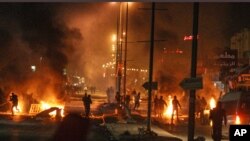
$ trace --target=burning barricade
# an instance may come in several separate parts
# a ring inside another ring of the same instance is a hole
[[[58,119],[60,120],[63,116],[64,118],[64,106],[59,104],[50,104],[46,102],[42,101],[38,104],[31,104],[31,105],[30,109],[29,114],[34,116],[35,118],[39,120],[39,119],[50,118],[58,120]]]

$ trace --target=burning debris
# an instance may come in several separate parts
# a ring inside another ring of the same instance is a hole
[[[79,30],[75,28],[70,28],[57,17],[57,10],[60,6],[53,4],[1,4],[1,13],[9,13],[9,15],[0,14],[1,20],[6,22],[0,22],[0,38],[2,42],[0,43],[3,49],[1,49],[2,55],[0,61],[0,78],[1,89],[4,94],[3,98],[7,99],[8,95],[11,91],[16,91],[20,98],[21,99],[18,104],[19,111],[15,112],[27,112],[33,98],[36,101],[51,101],[52,98],[62,102],[65,98],[64,87],[68,77],[64,73],[64,71],[67,67],[70,54],[74,52],[74,47],[76,43],[82,40],[82,36]],[[6,24],[8,23],[14,23],[12,24]]]
[[[173,99],[171,95],[169,95],[168,98],[167,103],[168,105],[166,109],[165,110],[164,114],[163,114],[167,119],[171,119],[173,112],[173,108],[172,101]]]

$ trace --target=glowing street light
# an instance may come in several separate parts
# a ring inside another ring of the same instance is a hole
[[[117,39],[116,35],[114,33],[112,36],[112,42],[115,42]]]
[[[31,67],[32,72],[35,72],[36,71],[36,67],[37,66],[33,65]]]

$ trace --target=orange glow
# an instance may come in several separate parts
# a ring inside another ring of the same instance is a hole
[[[241,124],[240,117],[237,115],[236,117],[235,124]]]
[[[164,114],[163,114],[165,117],[170,119],[172,115],[173,111],[172,99],[173,99],[169,94],[167,102],[168,105],[166,109],[165,110]]]
[[[212,97],[210,100],[210,109],[212,109],[216,107],[216,103],[214,98]]]
[[[112,40],[114,43],[117,39],[116,35],[114,33],[112,36]]]
[[[18,105],[16,110],[16,107],[13,107],[14,114],[15,113],[19,113],[23,112],[23,105],[22,101],[19,100]]]
[[[46,102],[42,101],[40,102],[41,108],[41,110],[46,110],[52,107],[59,107],[57,108],[61,109],[61,116],[64,117],[64,106],[59,104],[50,104]],[[52,116],[56,116],[56,111],[52,112],[49,114]]]
[[[118,2],[110,2],[110,4],[114,5],[115,4]]]

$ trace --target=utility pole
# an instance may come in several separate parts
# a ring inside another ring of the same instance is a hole
[[[155,16],[155,4],[153,1],[152,5],[151,22],[151,36],[150,49],[149,66],[149,81],[148,98],[148,106],[147,119],[148,117],[147,122],[147,132],[150,133],[151,133],[151,109],[152,93],[152,81],[153,69],[153,65],[154,49],[154,32]]]
[[[191,67],[191,78],[196,78],[197,58],[197,47],[198,43],[197,40],[198,30],[198,26],[199,8],[199,3],[195,2],[193,6],[193,32],[192,49]],[[195,110],[196,90],[194,89],[195,90],[190,90],[189,105],[189,114],[188,131],[188,141],[192,141],[194,140],[194,136],[195,120]]]
[[[118,69],[119,57],[119,30],[120,26],[119,28],[120,14],[120,4],[118,5],[117,18],[117,26],[116,41],[116,68],[115,72],[116,76],[116,92],[119,92],[120,91],[119,84],[118,74],[119,68]]]
[[[127,45],[128,31],[128,3],[127,1],[126,12],[126,20],[125,35],[125,44],[124,59],[124,81],[123,85],[124,83],[123,89],[124,87],[123,91],[124,89],[123,93],[124,91],[124,98],[126,95],[126,77],[127,79],[126,75],[127,77],[126,71],[127,73]]]
[[[116,64],[117,70],[116,68],[117,77],[116,82],[117,80],[116,84],[117,88],[116,88],[118,93],[120,94],[121,92],[121,87],[122,71],[122,67],[121,69],[122,61],[122,41],[120,40],[122,37],[122,24],[121,26],[122,20],[122,4],[120,1],[118,11],[119,15],[117,15],[117,47],[116,58],[117,56],[116,60]]]

